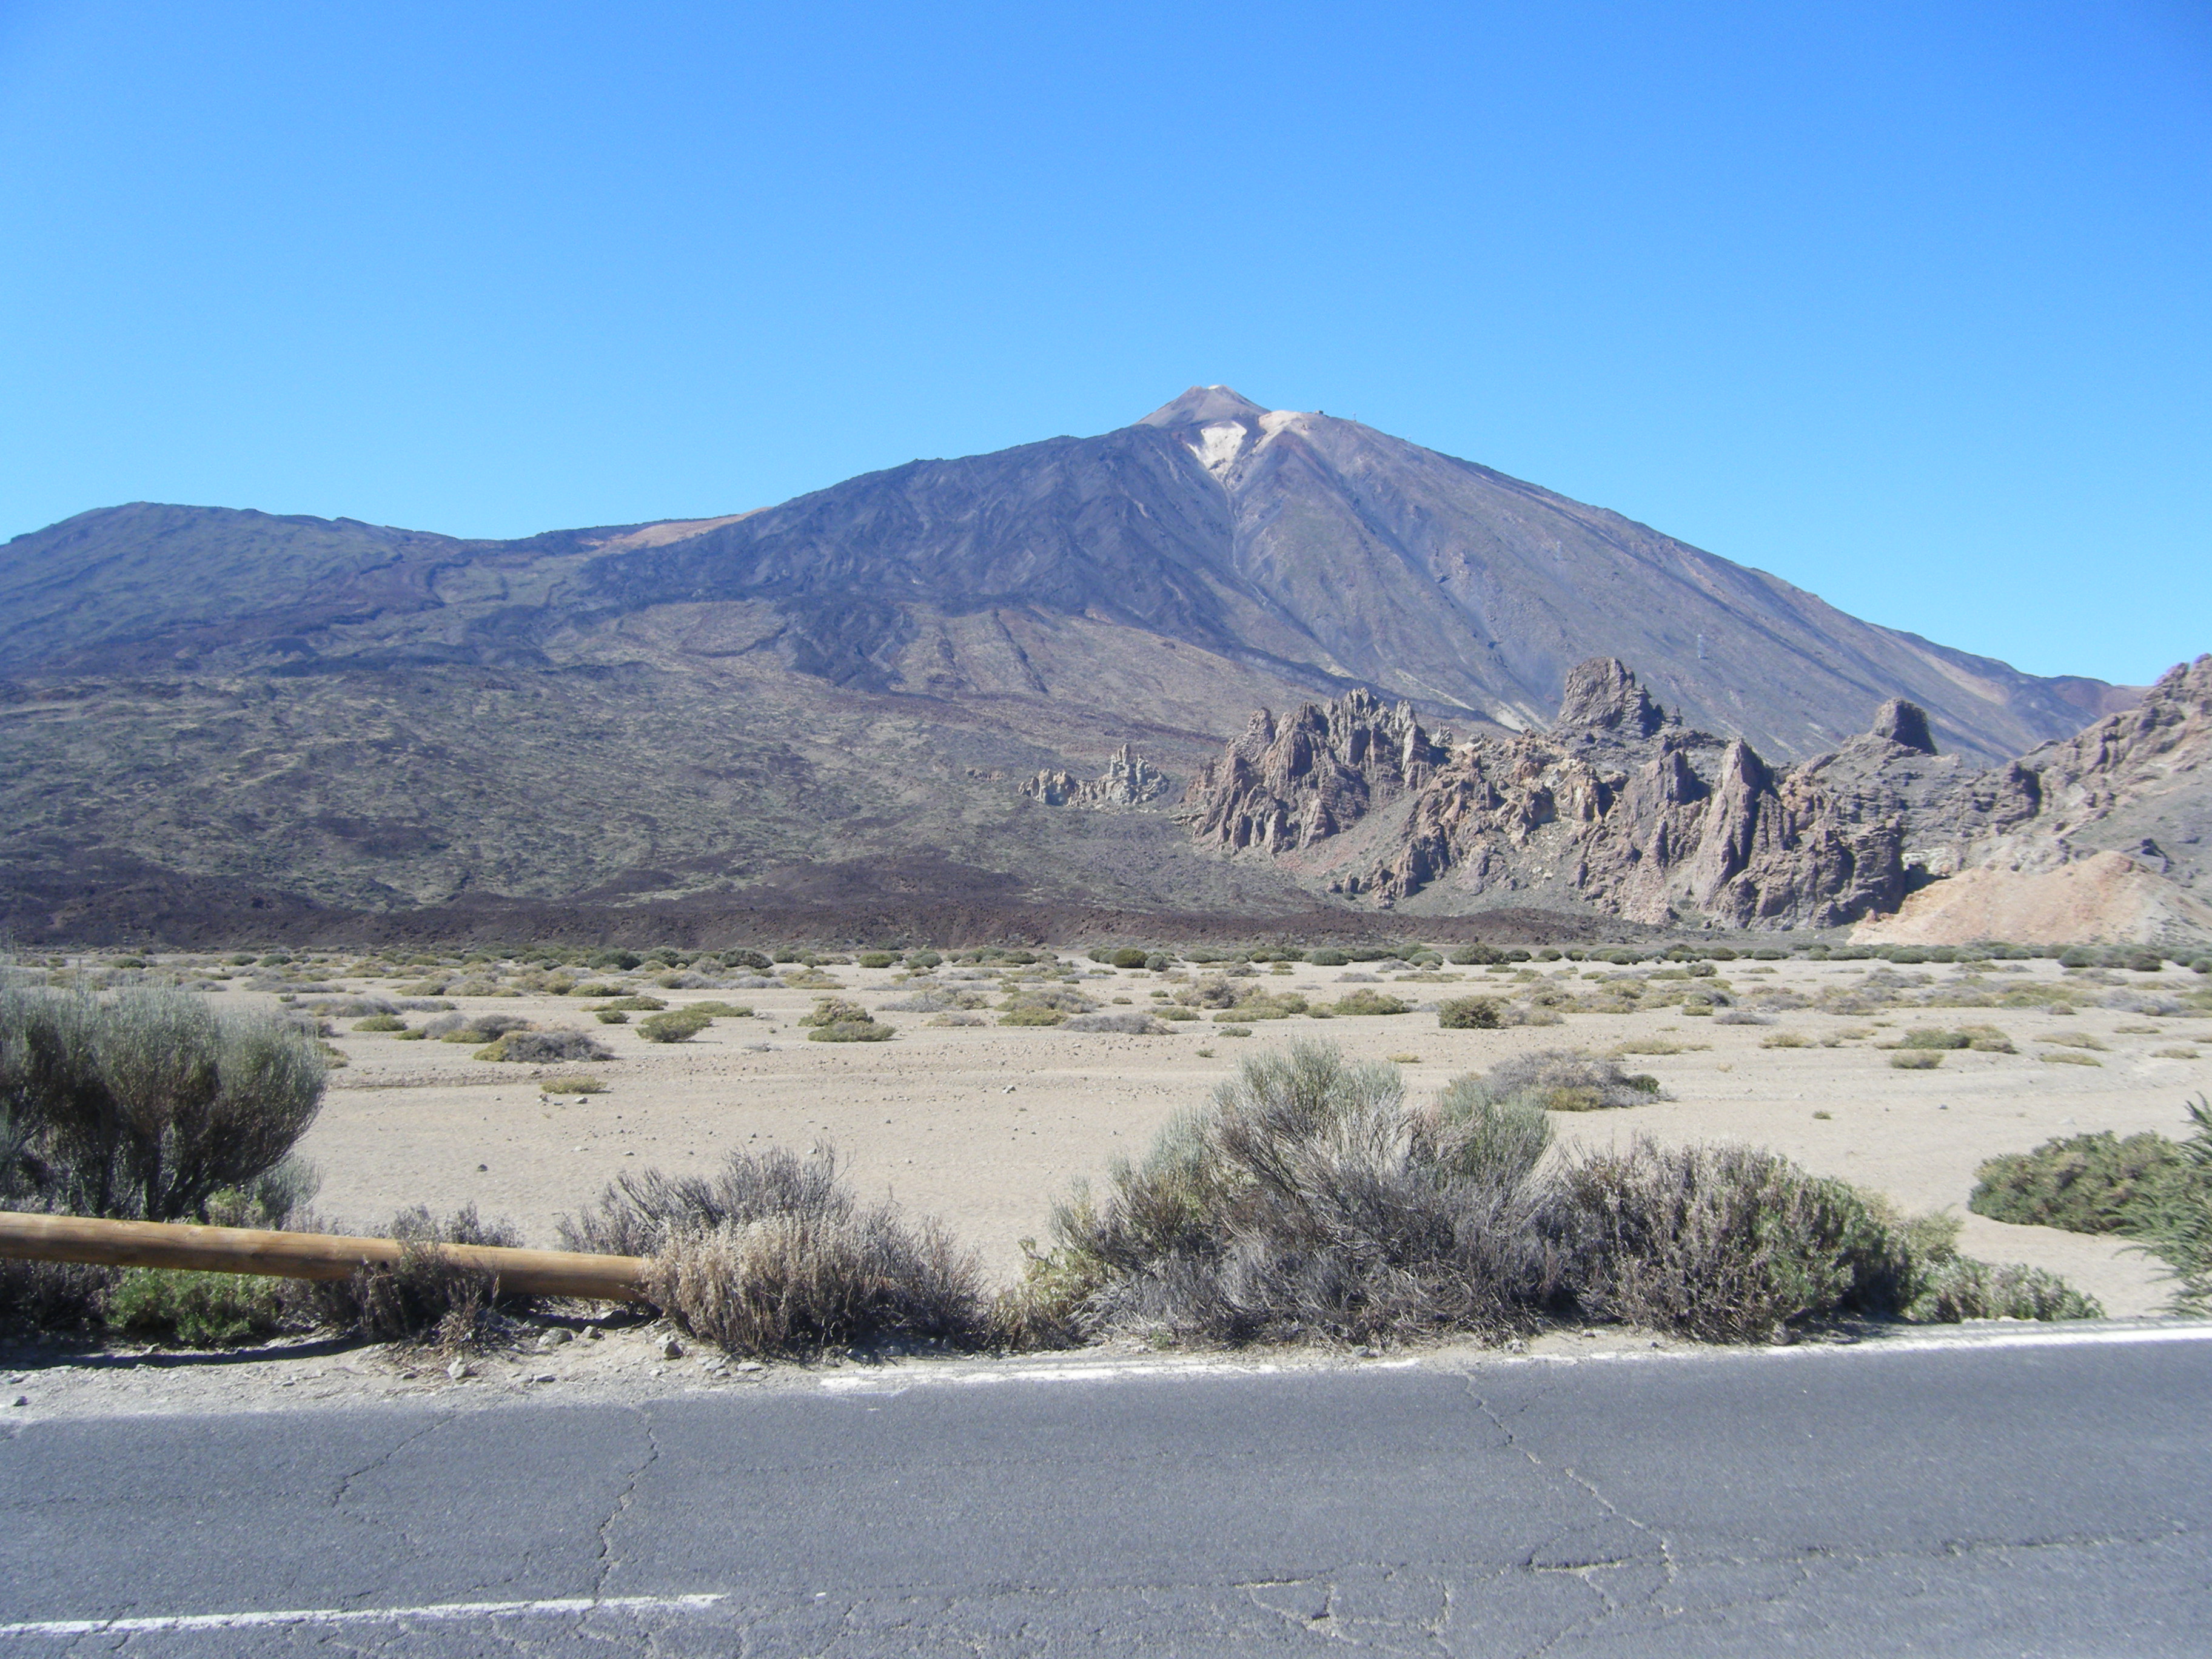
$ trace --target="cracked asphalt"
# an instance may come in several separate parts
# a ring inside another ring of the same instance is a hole
[[[491,1411],[421,1406],[28,1422],[0,1440],[0,1625],[309,1609],[324,1616],[289,1624],[0,1633],[0,1653],[524,1655],[1186,1655],[1368,1652],[1446,1656],[2203,1655],[2212,1643],[2212,1340],[1666,1357],[1614,1364],[1503,1361],[1190,1375],[1170,1366],[1081,1381],[907,1383],[902,1375],[627,1405],[526,1400]],[[443,1613],[454,1603],[566,1603]]]

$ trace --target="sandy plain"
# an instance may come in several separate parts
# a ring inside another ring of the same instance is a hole
[[[1138,1156],[1173,1113],[1200,1104],[1245,1054],[1296,1038],[1329,1040],[1360,1058],[1401,1059],[1411,1100],[1529,1048],[1680,1048],[1623,1055],[1625,1066],[1656,1075],[1670,1098],[1627,1110],[1554,1115],[1562,1144],[1744,1140],[1886,1194],[1907,1210],[1954,1209],[1970,1254],[2056,1269],[2122,1317],[2157,1312],[2166,1302],[2157,1265],[2115,1240],[1993,1222],[1965,1210],[1981,1161],[2058,1136],[2098,1130],[2185,1132],[2185,1101],[2212,1087],[2212,1013],[2059,1004],[2065,993],[2141,1005],[2203,990],[2204,980],[2175,968],[2083,981],[2050,961],[1898,970],[1879,963],[1723,963],[1720,980],[1741,1006],[1847,997],[1872,974],[1888,976],[1887,997],[1940,1001],[1855,1013],[1779,1007],[1753,1025],[1686,1016],[1679,1006],[1630,1013],[1564,1012],[1558,1024],[1486,1030],[1439,1030],[1435,1013],[1255,1022],[1242,1038],[1205,1019],[1152,1036],[1071,1032],[1056,1027],[933,1027],[929,1013],[883,1012],[898,1036],[881,1044],[817,1044],[797,1024],[825,988],[653,989],[672,1006],[712,999],[752,1006],[683,1044],[653,1045],[561,995],[453,999],[461,1012],[498,1012],[602,1037],[617,1057],[593,1066],[605,1093],[545,1097],[538,1067],[477,1060],[467,1047],[351,1032],[341,1018],[333,1042],[348,1057],[302,1149],[325,1172],[318,1208],[335,1224],[369,1226],[413,1203],[509,1218],[532,1243],[554,1243],[556,1221],[624,1171],[708,1172],[732,1150],[834,1144],[859,1188],[944,1218],[1000,1278],[1018,1271],[1023,1238],[1048,1239],[1053,1200],[1122,1156]],[[1559,963],[1498,973],[1464,968],[1418,978],[1301,964],[1244,982],[1332,1000],[1363,981],[1420,1003],[1471,994],[1589,993],[1612,969]],[[2018,1052],[1949,1051],[1934,1071],[1893,1070],[1884,1048],[1913,1028],[1996,1025]],[[1078,988],[1113,1012],[1145,1007],[1183,983],[1087,965]],[[915,990],[902,970],[830,967],[841,994],[877,1009]],[[2019,1000],[2051,990],[2051,1006],[1941,1006],[1980,987]],[[939,971],[933,983],[1000,996],[994,981]],[[1781,1032],[1806,1038],[1802,1048],[1765,1046]],[[384,981],[345,981],[346,988],[389,995]]]

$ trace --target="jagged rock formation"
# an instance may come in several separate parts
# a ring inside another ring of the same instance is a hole
[[[1592,659],[1570,673],[1558,723],[1544,732],[1437,744],[1399,710],[1377,764],[1377,706],[1370,697],[1304,707],[1280,726],[1267,712],[1192,784],[1184,812],[1201,842],[1285,856],[1310,885],[1380,905],[1456,911],[1497,901],[1566,902],[1636,921],[1762,927],[1829,927],[1894,914],[1914,890],[1971,869],[2049,867],[2117,850],[2190,887],[2212,804],[2212,657],[2166,675],[2136,708],[2002,767],[1983,771],[1936,750],[1924,710],[1900,698],[1882,704],[1870,732],[1793,769],[1771,767],[1746,742],[1686,730],[1660,709],[1619,660]],[[2144,915],[2188,917],[2200,910],[2130,899]]]
[[[1192,815],[1196,835],[1232,848],[1257,847],[1268,853],[1310,846],[1337,833],[1383,803],[1424,787],[1447,757],[1446,747],[1428,736],[1407,703],[1387,706],[1363,690],[1325,705],[1307,704],[1279,727],[1271,712],[1261,709],[1219,760],[1210,763],[1192,783],[1188,799],[1202,803]]]
[[[1141,807],[1162,800],[1173,793],[1173,780],[1136,753],[1133,745],[1125,744],[1110,757],[1106,772],[1095,780],[1080,780],[1065,769],[1042,769],[1019,787],[1020,794],[1051,806],[1072,805],[1093,809]]]

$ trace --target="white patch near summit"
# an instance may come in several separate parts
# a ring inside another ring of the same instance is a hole
[[[1242,453],[1248,434],[1242,422],[1228,422],[1209,425],[1200,429],[1198,444],[1194,447],[1194,453],[1210,472],[1218,478],[1223,478]]]

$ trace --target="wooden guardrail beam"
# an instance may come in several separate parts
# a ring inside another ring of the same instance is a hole
[[[319,1280],[343,1279],[364,1267],[396,1265],[408,1247],[399,1240],[0,1212],[0,1257],[108,1265],[234,1273]],[[470,1245],[435,1245],[443,1257],[497,1276],[502,1290],[520,1294],[641,1303],[645,1258]]]

